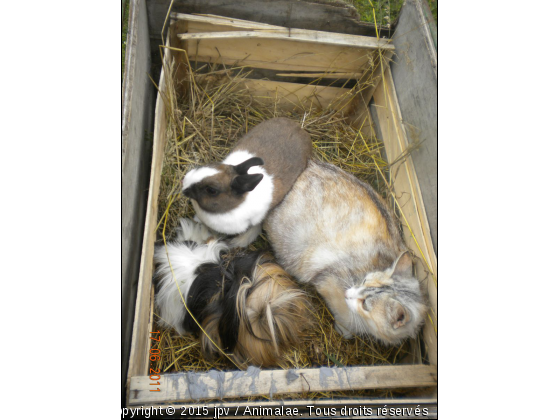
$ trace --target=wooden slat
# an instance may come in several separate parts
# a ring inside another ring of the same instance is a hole
[[[423,265],[427,265],[431,274],[426,270],[420,270],[420,278],[426,277],[430,308],[424,329],[424,341],[428,351],[430,364],[437,365],[437,259],[431,238],[428,221],[417,176],[412,159],[408,158],[400,165],[396,165],[391,168],[391,172],[395,196],[402,212],[403,232],[403,237],[407,245],[421,260]],[[373,95],[377,114],[389,164],[398,159],[407,148],[409,144],[403,125],[390,69],[386,69],[384,83],[380,84]]]
[[[277,73],[276,76],[283,77],[303,77],[321,79],[358,79],[363,75],[360,73],[343,73],[327,72],[322,73]]]
[[[350,89],[325,86],[307,85],[293,83],[249,79],[245,79],[242,84],[245,88],[250,90],[253,97],[260,101],[268,102],[272,106],[291,111],[299,109],[304,111],[309,110],[311,106],[323,109],[331,108],[338,109],[336,106],[344,95],[347,95]]]
[[[438,250],[437,179],[437,113],[438,109],[437,90],[437,52],[430,31],[430,19],[426,20],[424,13],[431,13],[424,7],[426,2],[419,0],[409,1],[403,6],[395,34],[395,59],[391,66],[391,71],[395,86],[395,90],[403,117],[407,134],[413,141],[422,141],[422,147],[413,154],[413,158],[428,217],[432,239],[436,254]]]
[[[153,381],[148,376],[131,378],[129,404],[134,405],[213,399],[232,398],[261,395],[273,396],[278,394],[373,389],[382,389],[432,387],[437,385],[437,371],[435,367],[424,365],[402,365],[400,366],[377,366],[342,368],[329,368],[325,367],[313,369],[285,370],[262,370],[252,367],[245,371],[225,372],[211,371],[207,373],[195,373],[191,372],[163,375],[158,381],[161,385],[150,385]],[[157,387],[160,392],[153,392]]]
[[[262,30],[240,31],[216,32],[194,33],[188,33],[178,34],[179,39],[184,40],[211,39],[221,39],[225,38],[229,39],[242,38],[277,39],[299,42],[318,42],[324,45],[330,45],[376,49],[394,49],[394,46],[390,44],[390,40],[351,35],[328,33],[329,32],[310,31],[298,29],[289,29]]]
[[[216,39],[182,40],[175,38],[188,53],[191,60],[201,62],[208,62],[233,66],[234,65],[293,72],[350,73],[362,73],[368,66],[368,55],[375,51],[370,48],[339,46],[341,45],[327,45],[320,42],[294,42],[284,39],[224,38]],[[179,20],[176,26],[187,30],[181,31],[177,29],[174,33],[202,34],[225,31],[230,32],[235,28],[204,22]]]
[[[200,22],[214,25],[225,26],[244,29],[283,29],[282,26],[271,25],[257,22],[238,19],[222,16],[207,14],[194,14],[172,13],[171,17],[178,20],[182,20],[192,22]]]
[[[251,38],[244,39],[215,39],[182,41],[183,48],[187,50],[191,59],[201,62],[206,62],[229,65],[244,66],[285,71],[340,72],[361,73],[367,66],[369,49],[364,49],[325,45],[313,43],[297,43],[276,39],[262,40]]]
[[[158,94],[155,113],[154,142],[146,218],[141,259],[132,341],[131,352],[129,364],[128,377],[144,375],[148,372],[149,333],[152,321],[152,278],[156,220],[157,216],[157,201],[159,193],[162,166],[166,139],[165,134],[167,126],[165,101],[162,95]],[[170,50],[166,50],[164,58],[164,68],[161,73],[159,84],[159,92],[166,92],[168,82],[165,67],[169,65],[172,55]]]

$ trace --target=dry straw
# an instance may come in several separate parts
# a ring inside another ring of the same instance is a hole
[[[282,91],[267,97],[254,96],[245,83],[251,73],[241,68],[220,68],[206,64],[194,71],[189,64],[182,64],[176,69],[166,69],[175,83],[168,83],[165,92],[160,92],[165,101],[168,122],[166,143],[158,204],[157,236],[165,241],[172,239],[180,217],[192,217],[194,212],[181,192],[181,182],[186,172],[194,166],[222,160],[240,137],[257,124],[274,117],[287,117],[299,122],[312,138],[315,159],[330,162],[355,175],[360,179],[370,184],[385,197],[391,195],[388,168],[381,154],[382,145],[369,135],[349,125],[339,110],[345,108],[360,91],[370,88],[374,79],[364,80],[326,106],[310,106],[312,99],[286,107],[282,105]],[[311,289],[306,289],[311,296],[312,312],[316,317],[316,328],[307,332],[301,345],[286,352],[280,368],[306,368],[324,366],[361,366],[419,362],[421,339],[410,340],[397,347],[385,347],[368,338],[361,337],[345,340],[334,330],[333,317],[320,297]],[[169,328],[162,331],[160,342],[154,344],[162,353],[157,367],[164,373],[184,371],[232,370],[233,366],[225,356],[211,362],[204,359],[198,339],[191,336],[182,337]],[[398,391],[360,391],[310,393],[303,398],[323,398],[364,395],[389,396]],[[264,233],[258,241],[251,245],[251,249],[264,249],[269,246]],[[374,58],[370,58],[372,69],[380,63]],[[302,398],[302,394],[282,397]]]

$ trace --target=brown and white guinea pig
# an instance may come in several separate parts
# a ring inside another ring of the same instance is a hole
[[[258,124],[242,137],[223,162],[210,164],[189,171],[183,179],[183,193],[190,198],[199,220],[216,232],[228,235],[240,235],[229,244],[233,246],[247,246],[260,234],[262,222],[269,211],[282,200],[306,166],[312,152],[312,143],[309,135],[297,122],[284,118],[274,118]]]
[[[265,222],[264,226],[278,262],[289,273],[301,282],[313,284],[327,303],[335,319],[337,330],[348,339],[354,334],[368,334],[387,344],[395,344],[416,335],[423,321],[426,309],[419,282],[412,274],[412,260],[403,242],[395,219],[379,195],[369,186],[336,166],[326,163],[311,161],[281,204],[270,213]]]
[[[227,248],[226,244],[209,238],[210,234],[200,234],[201,230],[193,222],[183,219],[181,223],[179,241],[168,243],[167,250],[173,271],[169,267],[165,246],[156,247],[154,259],[157,267],[154,277],[158,288],[155,299],[158,313],[164,324],[172,327],[181,334],[190,333],[200,334],[202,349],[206,358],[213,359],[221,354],[212,341],[228,354],[232,354],[235,361],[239,366],[256,365],[265,367],[278,365],[285,350],[298,344],[305,329],[309,327],[312,317],[306,295],[282,268],[275,263],[270,255],[262,252],[242,253],[224,259],[222,254]],[[212,340],[202,333],[196,323],[188,313],[178,292],[177,283],[190,311]]]

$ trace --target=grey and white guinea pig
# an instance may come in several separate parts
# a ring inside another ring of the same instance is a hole
[[[349,338],[356,334],[370,335],[387,344],[397,344],[406,339],[416,336],[423,322],[426,311],[425,296],[417,279],[413,274],[412,258],[403,242],[395,217],[378,193],[354,176],[331,164],[311,160],[306,168],[285,198],[267,217],[264,226],[278,262],[287,272],[301,282],[312,284],[326,301],[336,321],[336,328],[344,337]]]
[[[173,327],[179,334],[193,333],[200,336],[202,350],[206,359],[213,360],[221,354],[214,344],[231,355],[238,366],[245,367],[250,364],[265,367],[278,365],[287,349],[300,344],[303,331],[311,326],[313,318],[307,296],[281,267],[275,263],[270,255],[262,252],[242,252],[232,255],[222,254],[228,247],[223,242],[212,239],[209,233],[204,231],[204,227],[182,218],[176,241],[167,244],[167,248],[156,245],[154,259],[156,266],[154,280],[158,286],[155,301],[160,324]],[[185,308],[185,303],[197,321],[198,325]],[[205,330],[207,335],[199,333],[199,324]]]
[[[262,223],[269,211],[279,204],[306,167],[312,152],[312,143],[309,134],[296,122],[286,118],[274,118],[258,124],[240,139],[229,155],[220,163],[214,163],[190,170],[183,179],[183,193],[190,198],[199,220],[216,232],[228,235],[245,235],[233,246],[246,246],[256,238],[260,232]]]

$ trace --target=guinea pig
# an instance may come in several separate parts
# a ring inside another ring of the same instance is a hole
[[[221,354],[214,343],[231,356],[238,366],[256,365],[265,367],[278,365],[285,350],[298,344],[302,334],[311,324],[310,304],[305,294],[283,269],[275,263],[270,255],[262,252],[240,253],[228,256],[222,252],[228,247],[225,243],[211,239],[206,243],[197,243],[193,239],[205,241],[209,238],[193,222],[182,219],[179,237],[185,241],[168,243],[166,251],[164,246],[156,247],[154,258],[157,266],[154,278],[159,288],[154,299],[162,323],[173,328],[181,334],[191,333],[200,334],[202,350],[205,358],[212,360]],[[201,333],[197,324],[184,307],[181,293],[192,314],[208,335]],[[173,272],[167,259],[167,253],[172,266]]]
[[[307,168],[301,175],[281,204],[272,211],[263,224],[279,264],[300,282],[312,284],[327,303],[335,319],[337,329],[346,339],[358,334],[371,335],[386,344],[397,344],[403,340],[416,335],[423,321],[426,310],[425,299],[418,280],[413,276],[412,260],[401,237],[396,220],[383,200],[371,187],[332,164],[310,161]]]
[[[183,193],[190,198],[197,215],[197,219],[216,232],[228,235],[239,235],[230,242],[230,246],[247,246],[260,234],[262,222],[270,210],[274,208],[284,197],[306,166],[312,152],[311,136],[294,121],[284,118],[274,118],[258,124],[239,140],[228,156],[220,163],[214,163],[190,170],[183,179]]]

